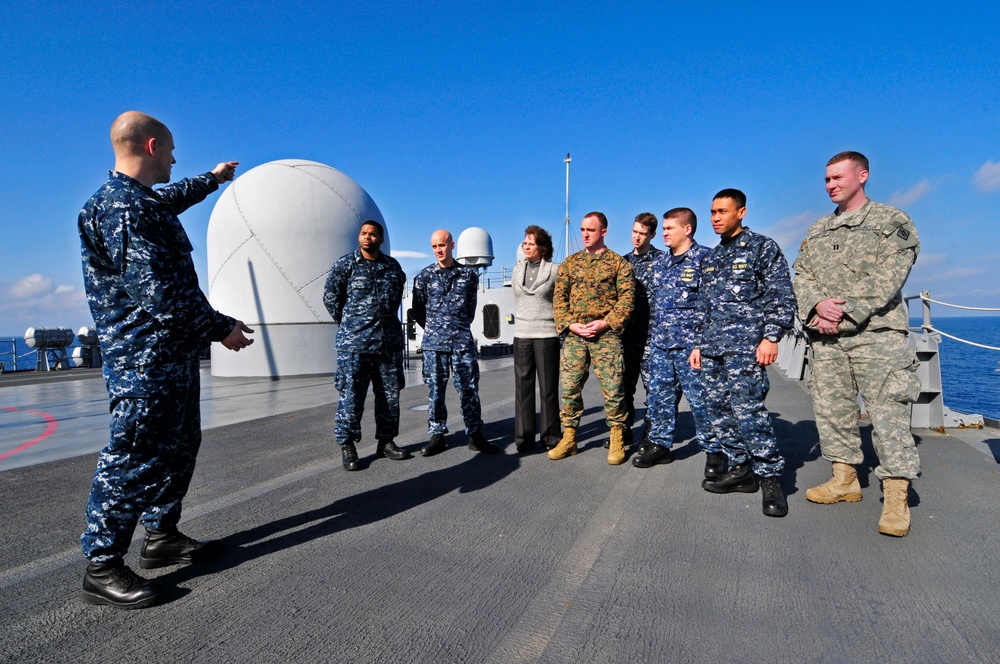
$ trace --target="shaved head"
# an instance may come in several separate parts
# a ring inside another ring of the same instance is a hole
[[[432,250],[439,266],[447,268],[454,264],[453,254],[453,250],[455,246],[452,235],[449,231],[440,228],[431,235],[431,244]]]
[[[440,229],[432,233],[431,240],[432,244],[440,242],[449,243],[453,241],[452,234],[448,230]]]
[[[137,111],[129,111],[122,114],[113,122],[110,134],[113,147],[116,155],[136,156],[143,154],[143,147],[149,138],[154,138],[161,143],[171,136],[168,128],[160,121],[153,117]]]

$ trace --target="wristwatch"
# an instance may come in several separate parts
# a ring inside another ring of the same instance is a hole
[[[767,335],[763,338],[773,343],[779,343],[781,338],[779,335],[775,335],[771,334],[773,335]]]

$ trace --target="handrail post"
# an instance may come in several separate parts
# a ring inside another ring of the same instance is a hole
[[[923,321],[922,328],[925,332],[930,333],[932,328],[929,290],[923,290],[921,294]]]

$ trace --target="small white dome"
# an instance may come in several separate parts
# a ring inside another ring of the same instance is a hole
[[[492,238],[487,231],[478,227],[470,227],[463,231],[459,236],[456,242],[456,260],[464,265],[479,267],[488,267],[492,265],[494,258]]]

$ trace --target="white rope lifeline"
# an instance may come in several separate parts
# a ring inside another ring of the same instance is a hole
[[[1000,347],[995,347],[974,342],[959,338],[941,331],[931,325],[928,329],[943,336],[953,340],[973,346],[989,350],[1000,351]]]
[[[959,309],[979,311],[1000,311],[1000,308],[989,308],[965,306],[948,303],[932,299],[921,295],[919,299],[929,302],[940,305]]]

